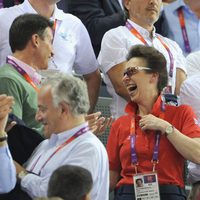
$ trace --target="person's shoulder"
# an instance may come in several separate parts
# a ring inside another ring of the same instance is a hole
[[[182,4],[183,6],[183,4],[182,0],[176,0],[176,1],[169,3],[163,7],[163,11],[167,13],[172,13],[178,9]]]
[[[186,58],[187,60],[191,60],[195,59],[196,61],[196,59],[200,61],[200,50],[198,51],[196,51],[189,54]]]
[[[193,75],[189,77],[182,83],[181,90],[183,90],[187,89],[189,93],[192,93],[195,89],[195,88],[200,91],[200,72],[195,75]]]
[[[3,76],[11,73],[12,74],[17,74],[15,73],[16,71],[16,70],[8,64],[4,64],[4,65],[0,67],[0,76]]]
[[[178,44],[178,43],[171,39],[163,36],[157,33],[157,37],[158,35],[166,44],[167,45],[171,48],[176,51],[178,50],[179,52],[183,52],[182,51],[179,45]]]
[[[117,126],[118,127],[122,125],[122,126],[125,125],[131,121],[132,115],[128,114],[125,114],[121,116],[115,120],[112,124],[113,127]]]
[[[103,37],[103,40],[110,39],[108,40],[112,39],[113,40],[117,38],[117,39],[120,38],[120,39],[122,38],[124,34],[124,30],[125,26],[119,26],[115,28],[113,28],[111,29],[106,32]]]
[[[79,147],[80,148],[84,149],[88,149],[88,151],[92,151],[97,152],[101,151],[106,152],[105,147],[98,137],[90,131],[88,131],[88,133],[83,135],[83,139],[80,138],[79,143],[77,143]]]
[[[17,5],[17,6],[10,7],[8,8],[4,8],[0,9],[0,16],[1,18],[4,17],[14,18],[21,14],[24,14],[23,9],[22,10],[21,5]],[[2,19],[5,20],[5,18]]]
[[[4,8],[0,9],[0,28],[3,29],[4,29],[4,31],[2,35],[6,35],[4,36],[8,37],[7,35],[11,25],[15,18],[19,16],[20,15],[24,14],[24,12],[22,8],[20,7],[22,6],[12,6],[14,7]]]
[[[80,19],[72,14],[68,13],[64,13],[63,10],[60,16],[63,16],[60,18],[62,18],[61,20],[62,26],[66,28],[69,31],[70,30],[74,32],[75,33],[76,33],[78,29],[80,33],[80,31],[83,31],[84,32],[85,27]]]
[[[120,24],[120,26],[113,28],[107,31],[105,34],[115,34],[123,31],[125,26],[121,26]]]
[[[171,105],[167,105],[167,110],[171,112],[169,113],[172,113],[173,116],[179,118],[185,115],[185,114],[187,115],[189,113],[193,113],[193,110],[191,106],[184,104],[182,104],[177,106]]]

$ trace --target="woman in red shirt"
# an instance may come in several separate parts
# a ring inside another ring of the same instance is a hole
[[[107,149],[109,158],[110,170],[110,186],[111,190],[115,188],[115,200],[151,199],[172,200],[179,200],[186,199],[183,176],[184,170],[184,160],[190,160],[196,163],[200,163],[200,131],[199,124],[195,115],[190,107],[185,105],[177,106],[166,103],[165,95],[161,95],[161,93],[168,83],[168,73],[166,67],[166,61],[163,55],[154,48],[141,45],[136,45],[131,49],[127,58],[126,68],[124,73],[123,82],[130,96],[131,100],[127,105],[126,110],[127,114],[116,120],[112,125],[107,145]],[[143,179],[144,187],[136,188],[134,182],[139,178]],[[148,182],[150,176],[152,181]]]

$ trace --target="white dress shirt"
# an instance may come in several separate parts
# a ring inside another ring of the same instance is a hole
[[[180,103],[188,105],[192,107],[194,111],[197,116],[198,120],[200,120],[200,72],[190,77],[185,80],[181,86],[180,93]]]
[[[198,121],[197,122],[200,126],[200,71],[195,75],[191,76],[183,82],[180,92],[180,103],[188,105],[192,107],[194,111],[197,116]],[[200,165],[193,163],[190,161],[188,161],[188,176],[189,182],[193,183],[197,181],[200,181]]]
[[[54,13],[51,20],[57,20],[56,29],[53,44],[54,54],[53,58],[49,63],[49,69],[56,69],[71,74],[73,69],[77,74],[85,75],[93,72],[98,68],[98,64],[96,60],[88,33],[86,29],[80,20],[76,17],[70,14],[66,14],[61,10],[56,7]],[[11,55],[11,50],[9,44],[9,30],[12,23],[14,19],[18,16],[22,14],[29,13],[36,13],[36,12],[31,5],[28,0],[25,0],[22,4],[13,7],[1,9],[0,12],[0,30],[2,30],[0,36],[0,67],[4,64],[8,55]]]
[[[12,158],[9,151],[8,146],[2,146],[4,147],[0,147],[0,193],[6,193],[12,190],[14,187],[16,183],[16,170],[14,165],[13,162]]]
[[[122,9],[123,10],[124,10],[123,3],[122,1],[124,0],[118,0],[119,3]]]
[[[198,52],[194,52],[190,54],[186,57],[186,66],[188,74],[188,78],[189,77],[193,75],[195,75],[199,73],[200,73],[200,51],[196,51]]]
[[[102,71],[104,76],[104,80],[107,86],[107,89],[113,99],[113,103],[111,105],[111,111],[112,115],[116,118],[124,114],[124,109],[127,102],[121,96],[117,95],[107,74],[107,73],[112,67],[125,61],[127,56],[128,52],[133,45],[140,44],[144,44],[140,40],[127,29],[126,26],[120,26],[110,30],[104,35],[102,42],[101,49],[98,59]],[[174,93],[175,86],[176,68],[180,68],[186,71],[185,66],[185,59],[182,53],[182,51],[177,44],[173,41],[167,38],[160,36],[166,45],[167,44],[175,60],[174,65],[172,84],[172,90]],[[155,32],[153,32],[153,40],[151,38],[148,31],[142,27],[133,22],[129,20],[132,26],[135,27],[144,38],[147,42],[149,46],[152,46],[160,51],[165,57],[167,61],[167,66],[168,72],[170,67],[170,61],[168,52],[158,39],[156,36]]]
[[[32,174],[29,174],[24,177],[21,182],[21,187],[33,198],[37,197],[46,196],[47,192],[48,182],[51,175],[54,170],[63,165],[68,164],[75,165],[83,167],[87,169],[91,172],[93,180],[93,187],[91,193],[91,200],[108,200],[109,186],[109,175],[108,160],[107,153],[104,146],[96,136],[89,131],[84,134],[80,136],[64,147],[53,156],[41,171],[43,165],[50,156],[61,144],[67,140],[79,130],[89,124],[85,123],[67,131],[63,132],[59,134],[54,134],[48,139],[42,142],[28,162],[26,169],[36,174],[41,170],[40,176]],[[37,163],[33,170],[32,169],[35,163]]]

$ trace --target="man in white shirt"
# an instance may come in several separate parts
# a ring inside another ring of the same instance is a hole
[[[13,163],[12,158],[9,151],[7,143],[7,135],[5,131],[5,127],[7,122],[8,114],[11,110],[12,109],[10,109],[14,102],[14,101],[13,97],[8,96],[4,95],[0,95],[0,161],[1,165],[0,170],[0,193],[3,193],[8,192],[13,189],[16,183],[16,172],[15,167]]]
[[[124,0],[124,5],[128,20],[127,21],[125,26],[120,26],[107,32],[104,36],[102,42],[100,53],[98,59],[101,66],[101,69],[104,75],[104,80],[107,86],[107,90],[111,95],[113,99],[113,102],[111,106],[111,112],[114,117],[117,118],[125,113],[124,110],[125,106],[130,99],[130,98],[125,88],[122,83],[123,72],[126,61],[126,57],[128,52],[132,46],[138,44],[142,44],[148,46],[152,46],[159,50],[165,57],[167,61],[167,67],[169,74],[169,85],[172,93],[179,94],[180,86],[182,82],[186,77],[185,62],[184,57],[180,48],[176,43],[171,40],[156,34],[155,31],[154,24],[157,20],[159,16],[162,0]]]
[[[10,26],[15,18],[21,14],[28,13],[37,13],[49,18],[54,21],[54,34],[53,43],[54,55],[49,63],[49,69],[59,70],[67,73],[72,74],[72,69],[76,73],[82,75],[86,82],[88,87],[90,103],[90,108],[89,112],[90,114],[93,110],[97,101],[101,78],[100,73],[98,69],[98,64],[95,57],[92,47],[90,39],[86,29],[80,20],[76,17],[70,14],[67,14],[57,8],[56,3],[60,0],[47,0],[43,1],[39,0],[25,0],[22,4],[10,8],[0,9],[0,30],[3,30],[0,35],[0,65],[6,62],[6,58],[11,52],[8,41],[8,34]]]
[[[54,170],[63,165],[67,164],[80,166],[86,168],[92,173],[93,185],[91,192],[91,200],[108,200],[109,186],[109,181],[108,160],[105,148],[98,138],[89,131],[88,123],[85,120],[85,116],[89,108],[89,102],[86,84],[78,78],[65,74],[59,73],[51,77],[48,78],[38,93],[38,110],[35,118],[44,125],[44,133],[46,138],[48,138],[39,145],[30,159],[27,163],[26,169],[18,165],[16,165],[18,177],[21,179],[21,188],[32,198],[43,196],[47,195],[48,182],[50,177]]]

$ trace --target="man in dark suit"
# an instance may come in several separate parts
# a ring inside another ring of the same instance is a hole
[[[68,12],[73,14],[82,20],[82,21],[86,27],[89,33],[92,43],[96,55],[97,57],[100,50],[101,41],[104,34],[106,32],[111,29],[124,24],[125,19],[124,18],[124,14],[121,6],[120,5],[118,0],[66,0],[62,0],[67,2],[68,6]]]

